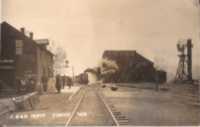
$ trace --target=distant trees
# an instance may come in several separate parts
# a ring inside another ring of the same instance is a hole
[[[115,81],[115,74],[118,72],[119,68],[116,62],[112,60],[106,59],[102,59],[99,63],[98,67],[90,68],[86,69],[85,72],[89,72],[96,76],[97,80],[102,80],[104,82],[109,82],[107,81],[111,82]]]
[[[165,70],[167,68],[166,63],[167,65],[167,61],[165,61],[165,59],[157,56],[155,57],[154,58],[154,65],[155,69],[160,70]]]
[[[54,67],[53,65],[54,73],[55,75],[59,74],[63,74],[65,73],[67,68],[68,68],[68,65],[69,61],[67,60],[67,56],[66,52],[64,48],[59,46],[58,43],[57,43],[53,40],[51,40],[47,48],[54,54]]]
[[[67,66],[68,62],[66,53],[64,49],[60,47],[58,47],[55,52],[54,63],[54,73],[57,74],[63,74],[64,73],[66,68],[67,68],[68,64]]]
[[[116,79],[114,75],[116,74],[119,69],[119,68],[116,62],[112,60],[106,59],[102,59],[99,66],[100,68],[100,73],[101,71],[100,75],[101,79],[103,79],[104,82],[109,81],[115,81]]]

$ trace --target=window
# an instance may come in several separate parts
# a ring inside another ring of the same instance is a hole
[[[16,55],[22,55],[23,53],[23,41],[21,40],[16,40]]]

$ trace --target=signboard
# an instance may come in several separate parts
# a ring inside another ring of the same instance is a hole
[[[0,69],[14,69],[13,63],[14,65],[14,60],[10,59],[0,59]]]
[[[0,66],[0,70],[7,70],[14,69],[14,67],[13,66],[5,65],[4,66]]]
[[[14,60],[12,59],[0,59],[0,63],[14,63]]]
[[[22,55],[23,53],[23,41],[21,40],[16,40],[16,55]]]

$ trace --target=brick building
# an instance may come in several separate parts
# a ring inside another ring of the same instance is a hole
[[[47,44],[40,44],[34,40],[33,39],[33,33],[31,32],[29,36],[25,35],[25,29],[21,27],[21,30],[18,30],[9,24],[5,22],[1,22],[1,32],[0,53],[0,73],[1,89],[7,88],[11,90],[16,91],[17,88],[16,83],[16,79],[19,78],[23,78],[28,75],[30,75],[34,77],[36,88],[38,90],[42,90],[41,80],[42,76],[46,76],[50,79],[53,75],[53,54],[49,51],[46,49]]]

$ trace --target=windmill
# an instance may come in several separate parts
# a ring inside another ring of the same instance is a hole
[[[192,76],[192,40],[190,39],[186,40],[188,41],[181,40],[183,41],[179,41],[177,45],[177,49],[179,53],[178,55],[179,57],[179,61],[177,70],[175,78],[175,82],[189,82],[187,81],[191,82],[193,81]],[[186,51],[187,49],[187,53]]]

